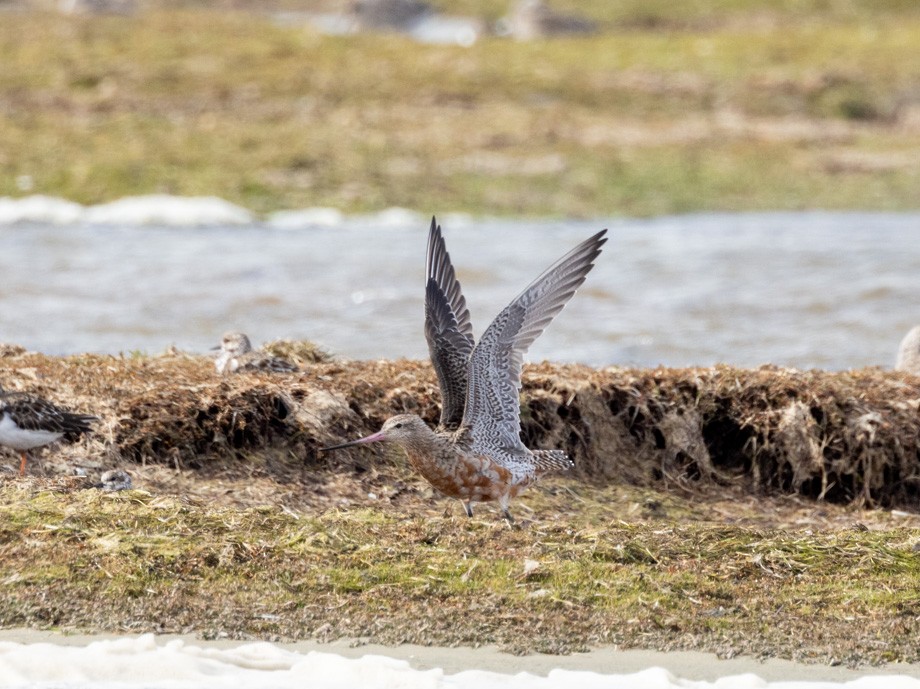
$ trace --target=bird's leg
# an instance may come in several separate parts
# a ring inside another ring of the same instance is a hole
[[[509,507],[510,496],[506,494],[499,497],[499,505],[501,508],[503,516],[511,527],[515,527],[515,521],[510,512]]]
[[[473,518],[473,513],[471,503],[471,501],[469,502],[464,503],[464,506],[466,514],[469,518]]]
[[[21,460],[19,472],[20,477],[25,476],[25,471],[27,459],[27,455],[25,451],[21,451]]]

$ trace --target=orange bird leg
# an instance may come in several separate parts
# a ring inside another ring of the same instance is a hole
[[[21,454],[21,460],[19,474],[20,476],[24,476],[27,459],[27,455],[24,450]]]

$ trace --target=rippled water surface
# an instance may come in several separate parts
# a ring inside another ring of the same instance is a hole
[[[542,270],[578,242],[606,225],[611,239],[582,290],[531,349],[529,360],[579,361],[596,365],[709,365],[719,361],[748,367],[764,363],[833,369],[892,364],[900,337],[920,319],[920,214],[785,214],[699,215],[646,220],[548,221],[474,220],[445,216],[445,237],[470,307],[476,333]],[[29,223],[1,226],[0,339],[48,353],[160,351],[169,346],[204,352],[228,329],[242,329],[258,342],[279,338],[310,338],[343,357],[427,357],[422,328],[426,221],[408,214],[401,221],[379,217],[349,217],[326,227],[308,223],[257,223],[220,227],[175,227]]]

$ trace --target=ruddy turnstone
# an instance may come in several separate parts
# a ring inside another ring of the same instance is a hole
[[[251,343],[247,335],[240,332],[229,332],[223,335],[221,344],[213,348],[221,350],[215,362],[216,370],[222,374],[232,373],[240,371],[255,371],[285,373],[293,372],[298,370],[297,366],[283,359],[269,355],[263,352],[253,351]]]
[[[63,438],[74,439],[82,434],[91,432],[91,424],[99,419],[95,416],[72,412],[62,408],[44,399],[27,393],[6,391],[0,388],[0,444],[20,452],[21,458],[19,474],[24,475],[29,450],[47,445]]]
[[[327,451],[359,444],[388,441],[403,447],[412,466],[441,493],[462,500],[468,516],[472,516],[472,502],[497,500],[508,523],[513,523],[508,501],[547,472],[568,469],[575,466],[562,450],[531,450],[524,445],[520,433],[520,397],[523,354],[582,285],[606,241],[604,230],[587,239],[550,266],[498,315],[475,344],[469,312],[439,227],[433,218],[428,237],[426,272],[425,333],[443,399],[438,431],[431,430],[417,414],[401,414],[387,419],[379,432],[357,440],[323,449]]]

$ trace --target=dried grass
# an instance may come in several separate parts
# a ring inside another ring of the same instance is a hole
[[[842,372],[802,371],[766,366],[751,371],[729,367],[639,370],[543,364],[525,367],[521,432],[530,447],[563,448],[575,459],[578,478],[600,485],[612,483],[689,488],[731,484],[755,493],[792,493],[816,499],[873,506],[917,508],[920,471],[920,391],[916,377],[872,368]],[[66,405],[101,416],[99,431],[87,442],[66,452],[104,463],[148,463],[250,476],[259,457],[274,457],[261,471],[280,475],[343,468],[410,477],[400,453],[383,451],[378,458],[365,451],[341,452],[331,459],[316,455],[322,445],[372,432],[391,414],[413,412],[435,424],[440,396],[429,364],[415,361],[334,361],[311,346],[286,342],[278,353],[298,359],[303,371],[289,376],[253,373],[220,378],[208,359],[176,353],[150,358],[95,356],[57,358],[25,353],[9,354],[0,361],[0,382],[9,389],[29,389]]]

